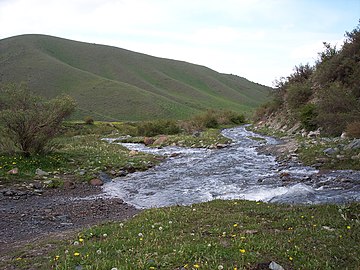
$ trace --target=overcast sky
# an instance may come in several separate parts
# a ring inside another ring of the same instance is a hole
[[[206,66],[223,73],[230,73],[245,77],[252,81],[271,86],[274,80],[290,74],[294,66],[303,63],[313,63],[323,46],[323,41],[341,45],[345,31],[351,31],[357,26],[360,18],[360,0],[354,0],[59,0],[0,0],[0,39],[22,34],[39,33],[93,43],[111,45],[156,56],[186,61]]]

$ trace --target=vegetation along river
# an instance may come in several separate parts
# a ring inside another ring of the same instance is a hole
[[[177,205],[187,205],[217,199],[235,199],[258,200],[269,202],[290,203],[340,203],[360,200],[360,171],[333,171],[322,173],[311,167],[307,167],[295,162],[288,163],[287,165],[277,162],[274,156],[263,154],[257,151],[258,147],[265,144],[278,144],[277,140],[273,138],[262,136],[246,130],[244,126],[222,130],[222,134],[234,141],[228,147],[221,149],[196,149],[173,147],[165,147],[161,149],[148,148],[141,144],[132,144],[126,143],[122,145],[134,150],[169,156],[174,153],[179,155],[168,158],[165,162],[145,172],[137,172],[121,178],[116,178],[111,182],[104,185],[105,195],[112,197],[119,197],[128,203],[138,208],[147,208]]]

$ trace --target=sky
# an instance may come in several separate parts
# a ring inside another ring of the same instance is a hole
[[[346,31],[351,31],[359,24],[360,14],[360,0],[58,0],[0,0],[0,39],[23,34],[45,34],[80,41],[114,46],[155,56],[179,60],[206,66],[219,72],[238,75],[261,84],[272,86],[274,81],[291,74],[295,65],[308,63],[313,64],[319,52],[323,50],[323,42],[328,42],[341,47]]]

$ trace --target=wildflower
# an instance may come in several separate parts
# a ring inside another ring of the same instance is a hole
[[[154,270],[156,268],[152,266],[150,267],[149,268],[149,269]]]
[[[169,221],[170,226],[172,223],[172,221]]]
[[[105,238],[108,236],[105,232],[103,235],[104,239]]]
[[[121,223],[119,225],[122,229],[124,225],[125,224]]]
[[[193,267],[197,269],[201,267],[200,266],[199,264],[194,264]]]
[[[21,259],[23,258],[19,257],[15,259],[18,261],[23,260]]]
[[[244,249],[240,249],[240,251],[239,249],[240,253],[245,253],[247,251]]]
[[[233,267],[235,268],[232,270],[238,270],[237,267]]]
[[[99,249],[95,252],[99,255],[102,253],[101,249]]]
[[[79,242],[82,243],[84,242],[84,239],[83,238],[79,238]]]
[[[234,201],[234,205],[237,205],[239,203],[235,202]]]
[[[351,225],[350,227],[349,225],[345,228],[350,229],[351,229]]]
[[[65,254],[68,254],[70,252],[67,250],[65,250]]]
[[[303,219],[304,217],[302,214],[301,218]]]
[[[155,227],[155,225],[150,226],[154,229]]]
[[[56,255],[54,259],[55,261],[59,260],[60,256],[58,255]]]
[[[161,232],[163,229],[163,227],[160,226],[159,229]]]
[[[211,247],[212,246],[210,242],[208,245],[208,247]]]
[[[114,267],[112,268],[110,269],[112,270],[118,270],[118,268]]]
[[[223,265],[219,265],[218,268],[219,270],[223,270],[224,269]]]
[[[293,259],[290,255],[289,257],[289,260],[292,261],[293,261]]]
[[[234,238],[236,237],[236,234],[232,234],[231,237]]]
[[[245,236],[241,236],[240,238],[241,240],[245,240],[247,238]]]
[[[79,245],[79,241],[74,241],[73,244],[75,246]]]
[[[238,224],[236,223],[232,226],[234,227],[238,227]]]
[[[143,234],[141,233],[138,234],[139,237],[143,237]]]
[[[262,203],[260,202],[255,203],[258,205],[259,205]]]
[[[77,257],[78,256],[80,256],[80,253],[78,252],[74,252],[74,254],[73,255]]]

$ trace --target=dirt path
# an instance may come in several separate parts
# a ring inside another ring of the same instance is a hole
[[[70,189],[57,189],[45,190],[42,195],[28,195],[16,196],[16,191],[14,196],[5,195],[0,196],[0,261],[8,260],[10,255],[26,244],[42,239],[52,237],[59,240],[74,231],[107,221],[118,221],[128,219],[140,211],[126,204],[120,199],[109,199],[97,197],[101,192],[100,187],[95,187],[85,184],[78,184]]]

